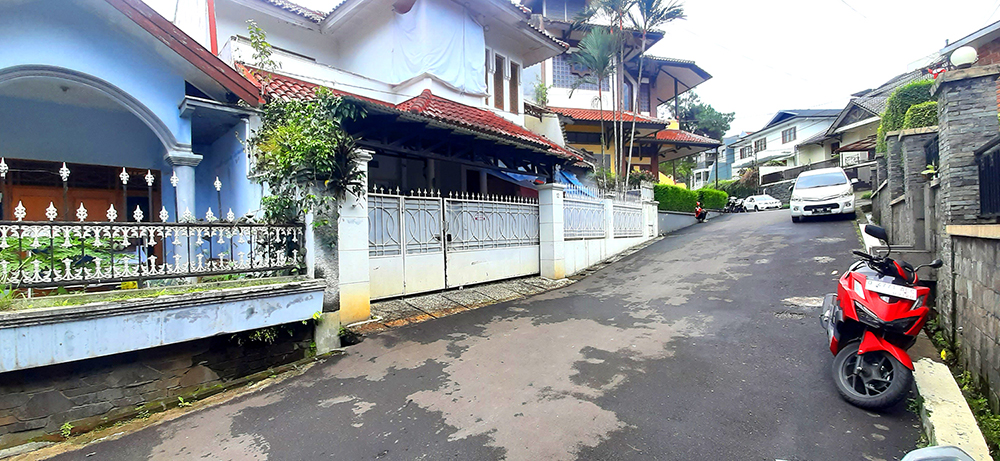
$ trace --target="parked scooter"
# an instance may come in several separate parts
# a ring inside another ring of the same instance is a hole
[[[868,409],[886,408],[897,403],[905,397],[912,384],[913,363],[905,350],[912,347],[930,312],[926,304],[930,288],[917,285],[917,271],[923,267],[940,268],[943,263],[940,259],[914,268],[910,264],[888,258],[891,252],[886,231],[881,227],[869,225],[864,228],[866,233],[886,243],[889,252],[884,256],[871,255],[858,250],[853,251],[859,258],[840,279],[836,294],[829,294],[824,298],[821,323],[827,331],[830,351],[835,355],[832,370],[836,387],[844,399],[855,406]]]
[[[695,215],[698,222],[704,222],[707,217],[707,211],[702,207],[700,202],[696,202]]]
[[[730,213],[734,212],[734,209],[737,198],[731,195],[728,199],[727,203],[724,207],[722,211],[724,213]]]

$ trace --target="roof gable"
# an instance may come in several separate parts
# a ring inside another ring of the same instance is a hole
[[[833,118],[838,116],[841,111],[837,109],[803,109],[799,110],[783,110],[776,113],[775,115],[760,131],[766,130],[776,125],[795,118]]]

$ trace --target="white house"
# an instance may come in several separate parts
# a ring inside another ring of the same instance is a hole
[[[809,164],[824,160],[805,151],[800,151],[796,148],[804,141],[819,134],[825,133],[840,113],[840,110],[810,110],[780,110],[762,129],[741,138],[733,144],[735,155],[732,169],[737,170],[757,165],[763,165],[771,161],[781,161],[784,167],[773,167],[777,170],[789,167]]]

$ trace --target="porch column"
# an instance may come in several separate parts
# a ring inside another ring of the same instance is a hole
[[[488,175],[486,170],[481,169],[479,172],[479,187],[480,193],[484,194],[488,194],[488,183],[487,179]]]
[[[174,150],[166,152],[165,161],[172,166],[172,174],[177,176],[178,180],[175,189],[175,205],[174,222],[180,222],[186,210],[190,210],[192,214],[197,214],[195,199],[195,167],[202,161],[202,155],[196,154],[188,150]],[[175,262],[186,266],[189,262],[188,257],[191,244],[190,237],[182,240],[180,245],[174,246],[174,254],[180,256],[180,260],[175,258]],[[151,214],[155,214],[155,210],[150,210]],[[164,183],[169,185],[169,179]]]
[[[339,204],[339,210],[337,238],[340,322],[345,325],[370,319],[370,290],[368,240],[367,175],[368,163],[372,158],[373,151],[361,150],[356,160],[358,168],[365,177],[363,191],[360,195],[347,191]]]
[[[540,275],[550,279],[565,279],[564,252],[564,222],[563,193],[565,185],[557,183],[548,183],[538,187],[539,197],[540,251]]]

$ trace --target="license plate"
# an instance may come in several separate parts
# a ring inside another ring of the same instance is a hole
[[[881,282],[873,280],[866,280],[865,289],[886,295],[912,300],[917,300],[917,290],[913,288]]]
[[[830,213],[832,209],[828,208],[822,208],[820,209],[815,209],[814,212],[816,214],[823,214]]]

